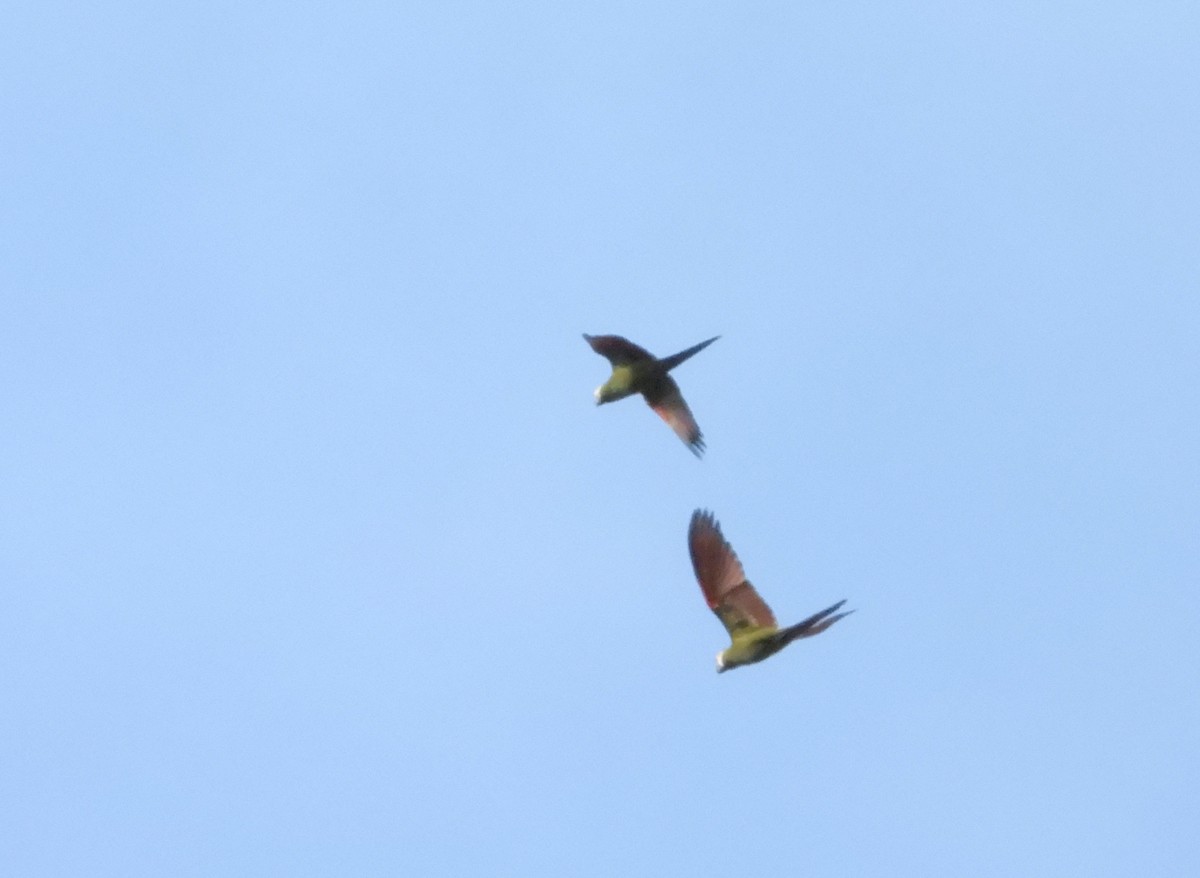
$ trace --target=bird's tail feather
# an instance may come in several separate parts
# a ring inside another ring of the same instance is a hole
[[[673,355],[658,360],[658,365],[662,367],[664,371],[669,371],[677,366],[721,337],[717,336],[709,339]]]
[[[845,599],[828,608],[813,615],[802,621],[785,629],[784,634],[787,642],[797,639],[813,636],[822,632],[839,620],[851,614],[854,610],[839,613],[835,612],[844,605]]]

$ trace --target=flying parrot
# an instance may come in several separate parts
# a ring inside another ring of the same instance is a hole
[[[728,631],[732,641],[731,646],[716,655],[716,668],[718,673],[743,665],[759,662],[781,650],[794,640],[819,634],[852,611],[838,613],[845,599],[790,627],[780,629],[771,610],[746,578],[741,564],[711,513],[697,509],[692,515],[688,535],[689,550],[695,574],[707,603]]]
[[[644,349],[620,336],[611,335],[595,336],[584,334],[584,338],[595,352],[607,358],[612,366],[612,373],[609,379],[593,392],[597,405],[618,400],[640,392],[649,405],[674,431],[697,457],[702,456],[705,446],[701,432],[676,383],[668,372],[715,341],[717,336],[671,356],[659,359]]]

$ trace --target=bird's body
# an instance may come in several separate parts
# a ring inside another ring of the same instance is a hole
[[[717,655],[717,672],[761,661],[780,651],[794,640],[818,634],[852,611],[838,613],[844,600],[794,625],[780,629],[771,610],[746,578],[741,564],[711,513],[697,510],[693,513],[688,534],[689,551],[695,573],[707,603],[728,631],[732,644]]]
[[[668,373],[672,369],[715,341],[714,337],[669,357],[657,358],[644,349],[622,337],[613,335],[595,336],[584,334],[585,339],[596,353],[606,357],[612,366],[612,374],[606,382],[596,389],[594,396],[598,405],[616,401],[635,394],[641,394],[652,409],[664,419],[696,455],[700,456],[704,449],[703,436],[675,381]]]
[[[731,637],[732,645],[719,654],[718,665],[721,670],[762,661],[782,648],[777,642],[778,629],[764,628]]]
[[[801,622],[783,629],[772,626],[744,629],[738,633],[731,633],[732,646],[719,653],[718,664],[719,671],[764,660],[778,652],[796,639],[815,635],[852,611],[829,617],[843,606],[844,600]]]
[[[613,402],[641,392],[643,387],[651,382],[655,374],[654,361],[644,361],[614,366],[610,378],[594,392],[598,404]]]

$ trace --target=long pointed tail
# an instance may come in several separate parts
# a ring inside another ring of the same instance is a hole
[[[813,636],[822,632],[839,620],[851,614],[854,610],[839,613],[835,612],[844,605],[845,599],[830,607],[813,615],[802,621],[785,629],[782,633],[785,638],[785,644],[793,640]]]
[[[668,357],[662,358],[657,361],[658,365],[668,372],[721,337],[717,336],[702,342],[692,347]]]

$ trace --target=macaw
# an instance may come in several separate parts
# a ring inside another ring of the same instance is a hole
[[[595,390],[594,395],[597,405],[618,400],[640,392],[649,405],[674,431],[697,457],[702,456],[705,446],[701,432],[676,383],[669,375],[669,371],[715,341],[717,336],[671,356],[660,359],[623,337],[612,335],[595,336],[584,334],[584,338],[595,352],[607,358],[612,366],[612,374],[606,382]]]
[[[711,513],[697,509],[692,516],[688,533],[689,550],[695,574],[707,603],[728,631],[732,646],[716,654],[717,673],[768,658],[795,640],[820,633],[854,611],[836,612],[845,604],[843,600],[790,627],[779,629],[774,614],[747,579],[740,562]]]

